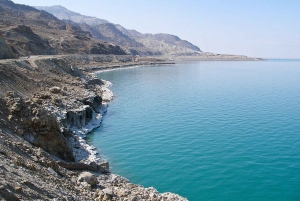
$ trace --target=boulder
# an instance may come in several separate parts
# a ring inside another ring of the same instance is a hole
[[[103,173],[109,173],[109,162],[104,162],[100,164],[97,166],[98,171],[102,172]]]
[[[92,187],[96,185],[97,183],[97,179],[95,175],[89,172],[82,172],[79,176],[77,181],[80,182],[86,182],[92,186]]]
[[[59,87],[52,87],[49,89],[51,93],[57,94],[61,92],[61,88]]]

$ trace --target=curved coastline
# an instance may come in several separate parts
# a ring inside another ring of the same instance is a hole
[[[102,119],[102,115],[106,112],[107,104],[112,99],[113,93],[107,88],[111,83],[99,79],[92,75],[93,71],[88,70],[85,72],[77,67],[84,63],[81,57],[71,56],[42,56],[0,61],[0,68],[2,79],[0,91],[0,104],[4,113],[0,112],[1,117],[0,126],[0,157],[5,159],[0,162],[0,166],[10,172],[15,171],[19,174],[12,179],[11,174],[1,174],[0,181],[5,187],[1,186],[0,198],[2,190],[8,198],[16,198],[15,194],[6,191],[5,185],[16,185],[24,193],[30,197],[45,200],[50,197],[62,199],[66,194],[72,200],[134,200],[138,199],[151,200],[188,200],[172,193],[160,193],[152,187],[147,188],[131,183],[125,178],[109,172],[109,164],[98,157],[96,148],[87,144],[84,138],[90,131],[99,126]],[[36,183],[35,178],[39,178],[39,186],[43,187],[43,192],[32,193],[32,189],[27,186]],[[113,58],[114,56],[100,54],[99,58]],[[24,167],[32,171],[18,171]],[[90,59],[87,55],[84,59]],[[11,79],[16,80],[12,84]],[[51,190],[52,194],[46,193]],[[19,152],[18,149],[26,151]]]
[[[1,80],[0,99],[2,110],[0,114],[0,147],[4,147],[4,151],[0,156],[6,159],[1,161],[0,165],[10,171],[16,171],[20,173],[19,168],[25,167],[32,172],[22,171],[21,175],[11,178],[11,174],[1,174],[3,185],[21,185],[24,193],[33,191],[21,182],[25,178],[34,184],[36,176],[45,190],[43,194],[34,194],[40,199],[48,199],[49,195],[45,191],[54,192],[50,195],[55,198],[61,198],[66,195],[78,200],[118,200],[122,199],[167,200],[188,200],[178,195],[171,193],[159,193],[155,188],[145,188],[139,185],[133,184],[123,177],[109,173],[109,165],[98,157],[96,148],[87,144],[84,138],[89,132],[98,127],[106,110],[108,102],[112,100],[113,94],[108,88],[110,82],[102,81],[93,75],[100,71],[112,70],[150,65],[165,65],[174,64],[173,60],[158,58],[139,58],[129,55],[66,55],[48,56],[38,56],[0,61]],[[15,148],[27,151],[17,152]],[[62,180],[69,185],[62,186]],[[61,193],[61,188],[66,193]]]
[[[189,200],[177,194],[169,192],[161,193],[157,191],[154,187],[144,188],[143,186],[139,185],[133,184],[127,179],[119,175],[111,173],[107,178],[103,179],[103,176],[99,176],[100,180],[104,180],[105,182],[119,180],[117,181],[121,183],[124,182],[128,187],[128,183],[129,184],[138,188],[137,192],[142,193],[143,193],[147,200],[160,200],[181,201],[185,201]],[[113,101],[113,93],[109,88],[112,84],[112,83],[106,80],[102,80],[104,84],[105,85],[101,86],[103,91],[102,96],[105,105],[104,109],[105,107],[104,113],[108,112],[107,111],[106,108],[108,107],[108,103],[112,101]],[[86,150],[91,154],[85,162],[91,163],[92,162],[96,162],[103,161],[100,155],[99,157],[95,147],[91,145],[89,145],[83,138],[82,141],[84,145],[87,149]],[[93,73],[93,75],[99,73],[106,71],[119,70],[119,69],[128,68],[134,68],[144,66],[142,65],[134,65],[136,66],[125,67],[115,68],[108,70],[103,70]],[[94,127],[88,132],[84,135],[87,135],[94,129],[98,128],[100,126],[98,125]],[[112,186],[108,186],[109,189]]]

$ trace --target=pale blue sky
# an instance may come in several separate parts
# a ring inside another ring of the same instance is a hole
[[[189,41],[200,47],[202,51],[218,53],[239,54],[250,56],[270,58],[300,58],[300,0],[205,0],[132,0],[128,1],[120,0],[49,0],[45,1],[37,0],[13,0],[14,2],[34,6],[42,6],[61,5],[70,10],[86,15],[93,16],[110,21],[110,22],[120,24],[128,29],[134,29],[143,33],[168,33],[176,35],[181,38]]]

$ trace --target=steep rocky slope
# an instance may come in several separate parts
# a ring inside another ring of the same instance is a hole
[[[7,57],[11,58],[12,57],[32,55],[53,54],[73,54],[77,53],[92,54],[126,54],[126,52],[118,46],[102,42],[93,38],[89,33],[82,30],[78,27],[67,24],[47,12],[38,10],[32,7],[24,5],[15,4],[11,1],[7,0],[0,0],[0,13],[1,17],[0,22],[0,37],[2,38],[0,42],[0,52],[2,58]]]
[[[113,25],[114,24],[108,23],[103,23],[105,24],[94,25],[92,28],[94,31],[100,33],[103,37],[99,39],[101,39],[108,42],[114,43],[127,47],[143,47],[143,45],[142,44],[137,42],[128,36],[124,34]],[[93,31],[92,34],[94,33]]]

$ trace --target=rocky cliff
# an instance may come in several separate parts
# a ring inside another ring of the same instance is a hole
[[[8,128],[13,129],[26,140],[54,155],[67,161],[73,161],[83,159],[84,157],[73,152],[74,146],[77,149],[81,147],[80,143],[74,143],[79,140],[74,138],[74,132],[78,132],[85,128],[88,124],[95,121],[99,123],[101,116],[102,109],[101,86],[103,83],[101,80],[93,79],[93,82],[83,75],[76,67],[71,65],[64,59],[44,59],[46,60],[22,61],[15,63],[2,64],[0,69],[2,81],[0,90],[7,106],[3,108],[9,121]]]

